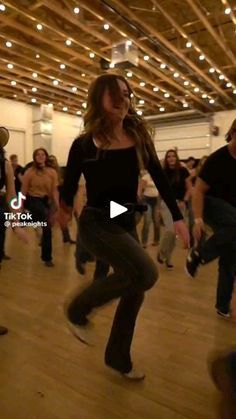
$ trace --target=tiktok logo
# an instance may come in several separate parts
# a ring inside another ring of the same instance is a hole
[[[12,199],[10,202],[10,207],[16,210],[21,208],[22,206],[23,200],[27,199],[26,198],[26,196],[25,196],[20,192],[19,192],[17,197]]]

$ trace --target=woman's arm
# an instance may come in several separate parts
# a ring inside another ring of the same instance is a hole
[[[31,169],[27,169],[23,176],[22,175],[22,180],[21,191],[24,196],[26,196],[28,193],[29,188],[30,184],[31,173]]]
[[[7,161],[5,161],[5,165],[6,181],[6,198],[8,203],[14,198],[16,197],[16,194],[14,180],[14,175],[13,170],[11,164]]]
[[[82,171],[82,164],[83,156],[81,144],[82,139],[76,139],[73,143],[70,150],[69,154],[63,183],[61,193],[63,205],[67,207],[73,207],[73,201],[77,191],[79,181]]]

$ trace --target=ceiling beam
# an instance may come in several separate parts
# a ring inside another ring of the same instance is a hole
[[[236,63],[236,59],[234,54],[221,38],[215,30],[212,25],[208,20],[207,18],[196,4],[194,0],[186,0],[189,5],[198,17],[202,23],[207,29],[210,34],[211,34],[215,41],[221,49],[231,62],[235,65]]]
[[[218,65],[208,58],[206,53],[203,52],[201,47],[197,45],[195,41],[184,31],[183,27],[178,24],[176,20],[171,17],[167,10],[162,7],[157,1],[158,0],[152,0],[154,5],[158,8],[163,15],[174,28],[180,33],[183,38],[191,42],[199,52],[200,54],[202,51],[211,67],[218,68]],[[199,73],[204,80],[216,91],[224,98],[228,101],[232,103],[233,103],[232,99],[220,86],[200,69],[199,68]]]

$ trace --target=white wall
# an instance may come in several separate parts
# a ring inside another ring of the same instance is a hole
[[[32,159],[33,145],[33,106],[19,102],[0,98],[0,126],[6,126],[10,131],[13,140],[9,146],[10,153],[14,153],[14,141],[19,141],[19,138],[24,138],[25,144],[24,151],[24,155],[20,161],[21,164],[25,164]],[[57,156],[60,165],[65,165],[67,158],[70,146],[74,138],[79,135],[82,129],[82,118],[68,114],[54,111],[53,116],[53,124],[51,151]],[[209,137],[209,143],[210,145],[208,149],[209,153],[224,145],[225,145],[225,134],[229,128],[233,120],[236,119],[236,109],[231,111],[224,111],[215,113],[212,117],[212,125],[219,126],[219,136],[213,136]],[[181,158],[186,158],[185,154],[194,155],[194,149],[202,146],[197,138],[189,140],[189,150],[185,152]],[[176,135],[179,139],[183,134],[181,127],[178,131],[178,126],[176,126]],[[22,148],[17,142],[15,149],[19,154]],[[158,143],[158,134],[157,137],[157,151],[163,143]],[[167,146],[177,146],[177,141],[173,142]],[[192,138],[196,135],[193,125]]]
[[[0,125],[8,128],[12,136],[14,136],[14,132],[20,132],[24,137],[25,144],[24,151],[25,156],[20,156],[20,164],[24,164],[32,158],[32,107],[28,105],[23,103],[1,98],[0,101]],[[11,142],[11,152],[13,152],[14,147]],[[16,151],[18,151],[18,145],[16,145]],[[14,137],[17,138],[17,136]]]
[[[79,135],[83,128],[83,121],[81,117],[78,117],[68,114],[54,111],[53,116],[53,125],[52,148],[52,154],[56,155],[57,158],[60,165],[63,166],[66,164],[68,154],[71,144],[75,138]]]
[[[15,153],[19,155],[19,163],[23,165],[32,160],[32,155],[34,147],[33,144],[33,106],[19,102],[6,99],[0,98],[0,126],[4,126],[9,129],[11,137],[8,148],[10,153]],[[59,164],[64,165],[66,162],[70,146],[74,138],[81,132],[82,126],[82,118],[68,114],[58,112],[54,111],[53,116],[52,142],[51,147],[52,153],[56,155],[59,161]],[[18,141],[19,137],[24,138],[25,145],[23,146],[24,151],[20,152],[21,148],[17,142],[14,147],[14,142]]]

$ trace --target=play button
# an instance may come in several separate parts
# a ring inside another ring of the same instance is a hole
[[[111,219],[116,217],[128,211],[128,208],[119,204],[114,201],[110,201],[110,217]]]

